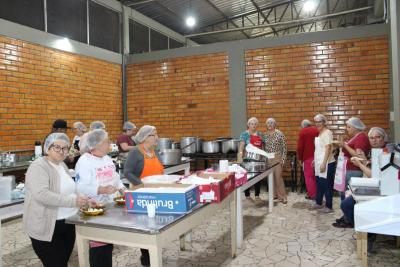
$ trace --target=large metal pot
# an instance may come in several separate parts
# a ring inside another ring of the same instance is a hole
[[[220,142],[216,141],[205,141],[202,143],[202,147],[203,153],[218,153],[220,150]]]
[[[181,140],[180,145],[182,152],[182,153],[187,154],[192,154],[196,153],[197,149],[196,148],[196,143],[198,138],[196,137],[182,137]]]
[[[164,149],[159,152],[159,153],[161,161],[163,165],[176,165],[181,163],[181,161],[182,153],[180,149]]]
[[[174,149],[180,149],[180,142],[173,142],[171,148]]]
[[[158,138],[157,145],[157,149],[160,151],[166,149],[171,149],[172,147],[172,140],[169,138]]]
[[[250,152],[248,152],[246,151],[244,159],[246,161],[254,161],[265,162],[267,161],[267,157],[264,156],[256,153]]]
[[[238,147],[240,142],[240,140],[230,139],[232,140],[226,140],[222,141],[221,152],[223,153],[227,153],[231,152],[233,153],[238,151]]]

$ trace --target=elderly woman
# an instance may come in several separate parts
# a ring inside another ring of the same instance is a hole
[[[81,122],[75,122],[72,128],[75,134],[72,143],[69,153],[68,159],[69,163],[69,167],[74,169],[76,164],[79,159],[80,155],[79,148],[79,143],[82,136],[83,136],[87,129],[85,125]]]
[[[350,158],[358,155],[362,152],[366,155],[368,155],[370,151],[370,143],[367,135],[363,132],[366,128],[363,122],[359,118],[355,117],[351,117],[350,119],[346,121],[346,129],[348,136],[350,139],[345,142],[341,141],[338,145],[341,147],[345,157]],[[348,159],[346,166],[346,188],[351,177],[362,177],[363,174],[360,168],[355,165]],[[344,199],[344,193],[341,193],[341,199]]]
[[[139,130],[133,139],[138,143],[128,154],[126,162],[124,168],[124,176],[128,179],[131,184],[136,185],[143,183],[141,180],[145,177],[153,175],[160,175],[164,173],[164,169],[159,156],[156,151],[158,137],[156,127],[148,125],[143,125]],[[141,257],[141,264],[145,266],[150,266],[150,262],[149,253],[147,249],[141,249],[142,256]]]
[[[286,140],[284,134],[276,128],[277,124],[275,119],[271,118],[266,119],[267,131],[264,137],[265,138],[264,143],[266,152],[271,153],[275,153],[275,157],[281,162],[275,168],[273,173],[274,177],[274,193],[279,200],[284,204],[287,204],[287,198],[286,191],[284,183],[282,176],[282,168],[285,162],[287,151],[286,144]]]
[[[118,149],[120,153],[124,153],[128,152],[134,148],[135,144],[135,143],[132,138],[135,134],[136,126],[132,123],[128,121],[124,123],[123,128],[123,133],[119,136],[117,138],[117,143]]]
[[[88,134],[89,133],[86,133],[81,136],[79,144],[80,152],[82,154],[83,154],[90,151],[86,144],[86,138]],[[94,121],[90,123],[90,131],[97,130],[95,129],[100,129],[105,130],[105,124],[101,121]]]
[[[88,133],[86,141],[89,152],[82,155],[76,165],[76,179],[78,191],[102,203],[112,202],[114,194],[118,191],[122,192],[126,189],[122,183],[112,160],[107,154],[109,152],[110,146],[107,132],[101,129],[97,129]],[[113,246],[114,245],[91,241],[90,244],[89,256],[90,266],[112,266],[112,254]]]
[[[248,129],[240,134],[240,142],[238,152],[237,161],[242,162],[244,149],[246,145],[251,144],[258,148],[263,149],[263,133],[259,131],[257,131],[257,129],[259,122],[257,118],[253,117],[252,117],[248,120],[247,125]],[[261,181],[254,185],[255,189],[255,199],[256,201],[260,201],[260,199],[259,194],[260,196]],[[245,191],[245,198],[251,200],[250,193],[250,188],[246,190]]]
[[[25,185],[26,192],[23,217],[23,224],[24,230],[30,238],[35,252],[45,267],[60,266],[68,267],[68,263],[75,241],[75,229],[74,225],[64,223],[66,218],[73,215],[77,212],[77,208],[87,204],[89,198],[82,196],[77,196],[76,191],[75,184],[64,162],[69,150],[70,139],[63,133],[52,133],[46,139],[44,145],[44,152],[48,155],[37,159],[29,166],[26,174]]]
[[[327,121],[325,116],[321,114],[317,114],[314,118],[315,124],[320,134],[314,140],[315,151],[314,154],[314,168],[316,179],[317,184],[317,188],[316,203],[313,208],[323,213],[332,213],[333,211],[332,205],[333,195],[333,191],[335,164],[335,160],[332,151],[333,135],[331,131],[326,127]],[[325,195],[325,208],[322,204],[322,200]]]
[[[343,212],[344,216],[336,221],[332,226],[339,228],[352,228],[354,225],[354,210],[355,200],[351,195],[350,191],[346,192],[346,197],[341,203],[340,207]],[[388,137],[385,131],[381,128],[377,127],[372,127],[368,134],[369,142],[372,148],[385,148],[388,138]],[[356,157],[351,158],[351,162],[362,171],[365,177],[371,177],[371,169],[367,165],[367,158],[363,152],[359,151]],[[364,160],[360,160],[361,157]],[[370,156],[368,154],[368,159]]]

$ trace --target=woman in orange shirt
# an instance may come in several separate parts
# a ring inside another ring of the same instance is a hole
[[[131,184],[135,186],[140,184],[143,182],[141,180],[145,177],[153,175],[160,175],[164,173],[164,169],[158,154],[155,149],[157,145],[158,136],[155,126],[147,125],[142,126],[134,137],[135,141],[138,145],[133,148],[128,154],[126,162],[124,168],[124,176],[128,179]],[[150,262],[149,253],[147,249],[141,249],[142,254],[141,259],[141,264],[144,266],[150,266]]]

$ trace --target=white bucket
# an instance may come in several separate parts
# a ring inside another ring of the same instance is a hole
[[[0,177],[0,202],[7,202],[11,201],[12,182],[12,177],[6,176],[4,177]]]

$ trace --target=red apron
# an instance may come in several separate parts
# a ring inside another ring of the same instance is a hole
[[[262,149],[262,147],[263,141],[261,137],[257,135],[250,135],[250,143],[256,147]]]

